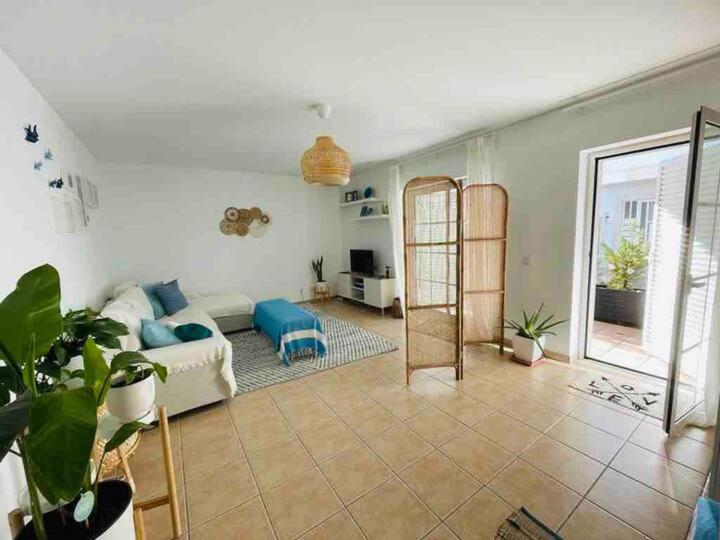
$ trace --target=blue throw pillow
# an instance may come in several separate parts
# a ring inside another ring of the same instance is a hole
[[[178,326],[174,329],[175,336],[185,342],[199,340],[209,338],[213,335],[211,330],[204,326],[196,323],[191,323]]]
[[[187,300],[179,287],[177,279],[157,286],[154,291],[159,299],[168,315],[172,315],[188,306]]]
[[[146,319],[142,319],[142,324],[141,337],[146,349],[150,349],[159,348],[182,343],[182,340],[175,336],[172,330],[161,323],[153,320]]]
[[[145,284],[141,285],[141,287],[145,293],[152,307],[155,319],[159,319],[163,317],[167,314],[159,298],[155,293],[155,289],[163,283],[158,281],[157,283]]]

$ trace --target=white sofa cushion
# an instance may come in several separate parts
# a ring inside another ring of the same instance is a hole
[[[254,311],[254,302],[244,294],[238,293],[226,293],[222,294],[203,295],[193,294],[188,297],[190,304],[199,308],[206,312],[211,318],[217,318],[235,316],[243,314],[252,314]]]

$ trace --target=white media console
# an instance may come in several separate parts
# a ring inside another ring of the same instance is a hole
[[[391,306],[394,298],[395,278],[375,277],[371,277],[347,272],[343,272],[338,275],[337,290],[338,296],[379,308],[384,316],[384,309]]]

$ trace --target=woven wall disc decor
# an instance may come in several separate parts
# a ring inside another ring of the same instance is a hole
[[[226,209],[224,214],[226,219],[233,222],[238,221],[239,216],[239,212],[238,208],[230,207]]]
[[[220,223],[219,227],[221,232],[226,235],[231,235],[235,233],[235,223],[227,219],[223,219]]]
[[[249,235],[256,237],[260,237],[264,235],[264,230],[270,222],[270,217],[258,207],[253,207],[249,209],[244,208],[228,207],[224,212],[224,216],[219,225],[220,231],[226,235],[234,235],[243,237]]]

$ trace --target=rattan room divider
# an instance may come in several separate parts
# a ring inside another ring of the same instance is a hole
[[[451,177],[419,177],[413,179],[404,187],[403,199],[405,275],[406,337],[406,374],[408,385],[411,372],[416,369],[439,367],[454,367],[457,379],[462,378],[462,315],[462,274],[462,207],[460,185]]]
[[[472,184],[465,187],[462,194],[464,223],[463,228],[463,345],[491,343],[499,345],[500,354],[504,353],[504,318],[507,232],[508,198],[506,190],[498,184]]]
[[[508,199],[506,191],[497,184],[473,184],[461,190],[459,183],[450,177],[416,177],[407,184],[403,193],[406,329],[406,375],[408,384],[413,369],[454,367],[457,380],[463,378],[463,346],[467,344],[498,343],[503,354],[504,329],[505,269]]]

